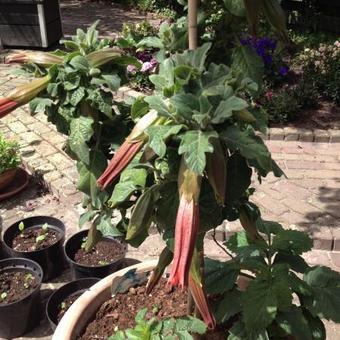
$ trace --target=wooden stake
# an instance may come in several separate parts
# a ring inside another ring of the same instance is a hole
[[[189,0],[188,3],[188,23],[189,43],[189,49],[193,50],[197,48],[198,42],[198,37],[197,20],[197,16],[198,0]]]

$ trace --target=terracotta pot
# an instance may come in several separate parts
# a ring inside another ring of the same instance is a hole
[[[0,190],[4,188],[10,184],[13,180],[16,174],[17,170],[17,168],[13,169],[12,169],[5,172],[0,175]]]
[[[152,260],[154,261],[149,261],[125,268],[110,275],[100,281],[82,294],[68,310],[58,325],[53,336],[52,340],[76,340],[93,317],[102,304],[111,297],[111,288],[113,281],[116,283],[118,288],[125,284],[128,286],[132,284],[131,279],[134,283],[135,278],[146,278],[146,274],[150,272],[157,264],[158,260]],[[133,273],[133,278],[130,276],[125,280],[121,278],[128,272]]]

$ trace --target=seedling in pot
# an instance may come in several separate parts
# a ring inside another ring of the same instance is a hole
[[[86,249],[87,237],[85,237],[82,239],[81,248],[82,249],[86,250],[84,249]]]
[[[7,298],[7,294],[8,293],[5,292],[1,293],[0,298],[0,302],[2,302]]]
[[[20,232],[21,235],[24,236],[22,234],[25,229],[25,227],[24,222],[21,221],[18,226],[18,228]]]
[[[110,263],[107,261],[99,261],[99,263],[98,261],[99,265],[104,265],[102,266],[107,265]]]
[[[34,276],[30,273],[25,276],[25,280],[24,287],[27,289],[29,289],[31,286],[33,279],[34,281]]]
[[[42,233],[37,237],[36,238],[36,243],[38,243],[44,241],[46,238],[48,230],[48,225],[46,222],[42,227]]]
[[[65,302],[63,302],[60,304],[60,308],[63,310],[66,309],[67,306]]]

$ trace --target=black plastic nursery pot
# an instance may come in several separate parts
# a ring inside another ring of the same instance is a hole
[[[3,239],[3,245],[5,253],[10,257],[18,257],[31,259],[36,262],[42,267],[44,275],[43,276],[43,281],[45,282],[58,276],[64,268],[65,262],[64,260],[63,245],[65,238],[65,225],[58,219],[47,216],[34,216],[36,217],[31,217],[18,221],[12,225],[4,232]],[[17,251],[12,248],[13,240],[20,232],[19,227],[20,222],[24,222],[25,229],[32,228],[38,228],[47,223],[49,227],[57,232],[60,236],[57,242],[43,249],[32,251]]]
[[[20,258],[11,258],[0,261],[0,273],[4,272],[23,271],[33,275],[37,278],[38,284],[36,288],[26,296],[20,300],[12,303],[0,305],[0,338],[10,339],[18,337],[28,332],[39,324],[41,316],[41,307],[40,288],[43,276],[43,271],[39,264],[28,259]]]
[[[83,230],[73,235],[66,241],[64,249],[66,258],[69,263],[71,269],[72,279],[76,280],[76,279],[93,277],[98,278],[103,278],[113,273],[121,268],[126,254],[126,245],[121,242],[117,239],[109,237],[103,237],[103,240],[109,241],[123,249],[121,258],[111,263],[103,265],[93,266],[88,266],[75,262],[75,255],[80,248],[83,242],[84,238],[86,238],[89,230]]]
[[[46,315],[51,327],[54,332],[58,324],[58,315],[60,308],[60,306],[64,300],[77,294],[85,292],[87,290],[100,280],[97,278],[82,278],[84,279],[79,279],[75,281],[70,282],[66,284],[54,292],[49,298],[46,307]]]

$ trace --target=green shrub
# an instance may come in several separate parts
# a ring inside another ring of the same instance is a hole
[[[15,168],[20,164],[19,147],[18,143],[15,141],[6,140],[3,135],[0,134],[0,174],[2,174],[7,171]]]
[[[313,85],[313,86],[319,93],[320,97],[331,100],[336,103],[340,103],[340,42],[338,41],[332,44],[320,44],[318,48],[314,49],[306,48],[303,53],[300,54],[299,59],[299,64],[303,72],[303,77],[305,82]]]

